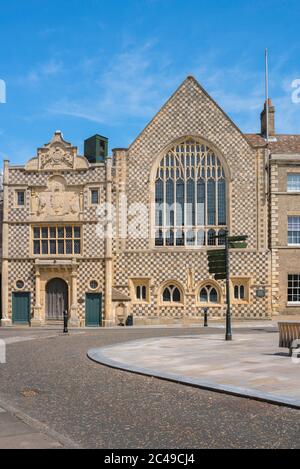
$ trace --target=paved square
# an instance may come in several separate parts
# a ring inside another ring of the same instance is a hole
[[[223,336],[210,335],[156,338],[136,341],[100,349],[94,349],[89,352],[89,357],[96,361],[130,371],[146,374],[227,392],[300,407],[300,360],[292,360],[288,355],[288,350],[278,348],[278,333],[270,330],[251,334],[235,335],[233,342],[225,342]]]

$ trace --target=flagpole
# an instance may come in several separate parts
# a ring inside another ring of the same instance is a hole
[[[268,50],[266,47],[265,52],[265,82],[266,102],[266,139],[268,143],[269,137],[269,79],[268,60]]]

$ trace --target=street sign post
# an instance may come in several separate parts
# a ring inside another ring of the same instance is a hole
[[[230,249],[243,249],[247,248],[247,242],[248,236],[234,236],[230,237],[227,229],[222,235],[216,236],[212,239],[222,239],[222,244],[224,245],[224,249],[220,250],[212,250],[208,251],[208,256],[209,272],[214,275],[215,280],[226,280],[226,301],[227,305],[226,318],[226,341],[232,341],[231,313],[230,288]]]

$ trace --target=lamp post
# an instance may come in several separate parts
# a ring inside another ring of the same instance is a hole
[[[225,233],[225,246],[226,268],[226,294],[227,300],[226,321],[226,341],[232,341],[231,315],[231,311],[230,290],[230,260],[229,241],[228,230],[226,230]]]
[[[68,312],[66,309],[63,314],[64,324],[64,328],[63,332],[64,334],[68,334]]]
[[[208,307],[204,308],[204,327],[208,327],[208,308],[206,308]]]

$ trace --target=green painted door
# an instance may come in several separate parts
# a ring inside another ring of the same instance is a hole
[[[87,293],[86,296],[86,309],[85,307],[86,325],[88,327],[97,327],[101,326],[102,318],[102,296],[101,292],[100,294]]]
[[[12,317],[13,323],[22,324],[28,324],[29,322],[30,308],[30,293],[22,292],[14,292],[12,295]]]

